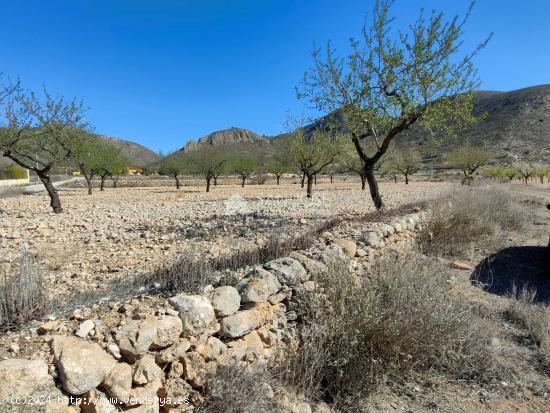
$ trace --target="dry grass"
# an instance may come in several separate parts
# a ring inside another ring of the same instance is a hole
[[[221,367],[207,380],[207,384],[203,390],[204,402],[195,411],[203,413],[283,413],[277,402],[278,385],[272,374],[268,370],[258,367],[254,368],[235,364]]]
[[[502,246],[508,231],[520,229],[524,221],[524,215],[518,203],[514,201],[510,193],[491,187],[462,187],[451,190],[431,203],[432,212],[430,218],[423,226],[424,227],[419,239],[419,243],[423,251],[431,255],[463,257],[469,258],[477,248],[497,248]]]
[[[21,247],[20,260],[13,270],[0,274],[0,332],[18,327],[31,320],[41,316],[49,309],[49,303],[41,275],[33,266],[32,260],[24,243]]]
[[[316,399],[323,399],[342,411],[360,411],[361,404],[383,384],[400,385],[409,378],[428,377],[431,373],[457,379],[475,380],[482,378],[482,372],[490,372],[494,359],[489,349],[489,339],[481,322],[468,304],[453,299],[447,292],[446,269],[436,262],[411,255],[406,257],[390,257],[379,262],[370,278],[358,279],[348,273],[345,264],[335,260],[327,273],[318,275],[316,280],[322,288],[323,294],[303,293],[299,298],[303,325],[299,350],[288,358],[283,370],[286,381],[300,392]]]
[[[525,332],[524,344],[529,345],[533,345],[537,347],[539,358],[538,362],[543,369],[550,373],[550,308],[547,304],[537,303],[534,302],[536,291],[523,288],[519,290],[515,286],[509,297],[509,303],[503,313],[504,319],[514,324]]]

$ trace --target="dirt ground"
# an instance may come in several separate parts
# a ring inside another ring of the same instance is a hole
[[[204,254],[205,260],[227,250],[243,248],[263,243],[273,234],[296,234],[333,217],[365,214],[374,210],[367,190],[362,192],[357,182],[338,182],[334,184],[323,183],[316,186],[314,199],[308,200],[299,184],[265,185],[247,185],[244,189],[237,185],[215,186],[210,193],[205,193],[203,187],[185,187],[180,190],[170,187],[109,188],[103,192],[96,191],[89,197],[83,188],[64,190],[60,194],[65,212],[59,215],[51,213],[47,196],[43,194],[14,196],[0,199],[0,265],[6,272],[18,260],[21,244],[26,243],[37,267],[42,271],[52,292],[59,298],[76,291],[93,291],[104,287],[111,281],[150,271],[165,260],[185,251]],[[449,184],[418,182],[406,186],[401,183],[382,183],[381,190],[386,204],[391,208],[407,203],[434,197]]]

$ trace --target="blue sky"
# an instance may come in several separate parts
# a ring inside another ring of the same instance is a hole
[[[58,94],[83,97],[90,108],[88,117],[97,132],[128,139],[165,152],[179,148],[189,139],[232,126],[243,127],[268,135],[280,133],[287,110],[300,113],[304,103],[296,101],[294,89],[310,62],[310,51],[314,43],[321,45],[330,39],[338,49],[345,51],[348,37],[358,35],[366,12],[372,9],[373,0],[34,0],[0,1],[3,18],[0,27],[0,71],[12,77],[20,77],[26,87],[38,88],[44,83],[50,91]],[[472,47],[493,31],[495,36],[476,61],[483,89],[508,90],[550,82],[550,0],[479,0],[466,30],[465,45]],[[393,11],[401,25],[414,19],[421,7],[443,9],[449,16],[464,13],[470,2],[466,0],[396,0]]]

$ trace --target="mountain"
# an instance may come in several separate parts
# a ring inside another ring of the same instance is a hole
[[[130,166],[142,168],[155,163],[160,159],[160,155],[140,144],[118,138],[106,136],[98,136],[103,140],[119,148],[124,156],[129,160]]]
[[[206,136],[199,138],[198,141],[190,140],[183,149],[187,151],[192,150],[200,146],[204,145],[225,146],[237,144],[263,144],[269,142],[269,138],[261,136],[249,130],[240,128],[232,128],[214,132]]]

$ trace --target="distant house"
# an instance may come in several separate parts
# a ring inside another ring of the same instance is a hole
[[[71,172],[71,176],[73,176],[77,177],[81,175],[81,172],[77,170],[75,170]]]
[[[132,176],[137,176],[142,175],[143,171],[143,169],[142,168],[134,167],[127,167],[127,175]]]

